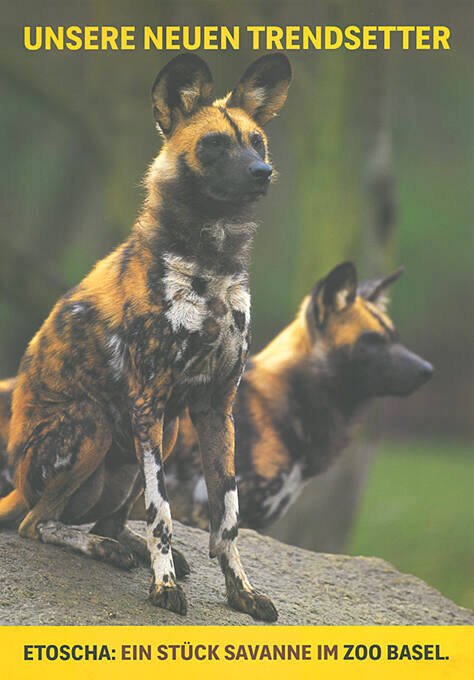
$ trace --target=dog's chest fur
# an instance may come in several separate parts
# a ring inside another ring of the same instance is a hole
[[[165,253],[163,257],[164,270],[163,279],[163,293],[165,301],[165,316],[177,341],[177,350],[173,362],[178,383],[185,385],[204,385],[213,381],[227,378],[232,372],[240,373],[248,350],[248,337],[250,317],[250,298],[246,271],[232,274],[219,274],[177,254]]]

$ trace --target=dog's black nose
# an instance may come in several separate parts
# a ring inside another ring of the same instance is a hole
[[[434,368],[431,363],[428,362],[424,360],[419,368],[419,373],[420,377],[423,381],[424,382],[428,381],[432,376],[434,372]]]
[[[266,163],[262,161],[256,161],[249,166],[249,171],[253,178],[259,181],[265,181],[269,179],[273,171],[271,167]]]

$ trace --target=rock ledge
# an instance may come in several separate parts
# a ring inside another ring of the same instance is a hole
[[[60,548],[20,538],[14,531],[0,531],[0,625],[253,625],[253,619],[230,609],[225,602],[223,578],[215,561],[208,558],[208,537],[206,533],[174,522],[176,547],[186,555],[193,571],[183,582],[188,599],[188,614],[186,618],[152,607],[147,598],[150,577],[148,568],[140,567],[130,572],[124,572]],[[456,605],[419,579],[399,572],[382,559],[321,554],[286,545],[248,530],[242,530],[239,536],[240,552],[249,577],[256,587],[270,596],[279,610],[279,625],[409,625],[474,624],[474,613]],[[132,522],[133,529],[143,532],[144,522]]]

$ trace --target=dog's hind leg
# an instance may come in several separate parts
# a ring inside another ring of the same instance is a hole
[[[22,495],[18,490],[14,489],[10,494],[0,499],[0,526],[3,525],[18,526],[27,513],[28,507],[25,500]]]
[[[80,552],[96,560],[102,561],[123,569],[130,569],[138,565],[132,552],[116,540],[88,533],[80,529],[68,526],[59,521],[51,520],[37,524],[37,531],[42,542],[69,548],[75,551]]]
[[[39,538],[42,542],[67,547],[96,559],[106,562],[128,570],[137,564],[133,554],[118,542],[110,538],[94,536],[79,529],[68,526],[60,520],[72,496],[95,472],[101,464],[110,447],[112,439],[109,426],[105,417],[91,404],[83,404],[75,407],[75,412],[61,413],[51,424],[43,438],[35,441],[33,453],[43,451],[45,446],[54,446],[52,453],[55,460],[67,458],[71,450],[75,453],[71,467],[51,475],[37,503],[28,513],[18,529],[22,537]],[[64,421],[68,423],[70,436],[65,439],[61,425]]]
[[[129,513],[135,502],[142,492],[143,486],[141,473],[137,465],[131,466],[127,465],[113,471],[108,471],[103,496],[104,500],[116,497],[122,498],[120,503],[112,512],[105,514],[99,511],[103,508],[102,499],[97,510],[98,519],[90,530],[91,534],[115,539],[130,549],[146,564],[150,563],[146,539],[130,529],[126,524]]]
[[[95,471],[102,462],[111,444],[112,437],[107,420],[94,404],[81,402],[58,414],[55,419],[50,419],[47,427],[42,427],[41,436],[30,439],[21,463],[18,477],[29,491],[40,497],[19,526],[19,532],[22,537],[42,538],[37,525],[53,520],[58,522],[71,497],[77,490]],[[24,470],[20,469],[24,462]]]

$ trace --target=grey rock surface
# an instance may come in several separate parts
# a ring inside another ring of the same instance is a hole
[[[188,615],[184,617],[152,607],[147,598],[151,572],[144,566],[125,572],[64,549],[21,538],[13,531],[0,531],[0,625],[250,625],[257,623],[248,616],[231,610],[226,604],[223,578],[216,561],[208,559],[208,534],[175,523],[175,546],[185,554],[193,570],[183,583],[188,599]],[[474,613],[456,605],[419,579],[399,572],[382,559],[320,554],[284,544],[243,529],[239,535],[240,552],[249,577],[254,586],[271,597],[279,612],[278,624],[283,625],[456,624],[474,624]],[[132,528],[144,534],[144,522],[132,522]]]

